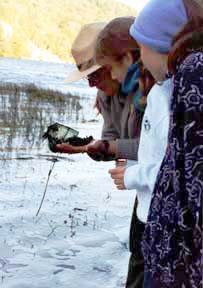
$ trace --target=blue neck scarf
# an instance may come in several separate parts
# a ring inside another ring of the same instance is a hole
[[[127,96],[130,94],[133,94],[133,104],[135,105],[135,109],[140,111],[143,112],[146,106],[140,105],[140,98],[143,96],[142,93],[139,88],[139,79],[141,75],[141,71],[138,64],[137,63],[133,63],[129,68],[126,76],[124,81],[121,86],[121,90],[124,95]]]

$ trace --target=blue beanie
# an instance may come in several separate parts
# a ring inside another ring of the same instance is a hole
[[[171,50],[172,41],[174,37],[188,21],[186,10],[184,5],[183,0],[150,0],[143,9],[135,20],[130,29],[130,34],[137,42],[146,46],[158,52],[163,53],[167,53]]]

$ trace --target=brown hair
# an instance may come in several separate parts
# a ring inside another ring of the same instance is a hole
[[[203,4],[202,0],[183,0],[189,21],[193,20],[191,21],[195,22],[196,21],[198,17],[203,17]]]
[[[109,22],[106,26],[100,33],[97,40],[96,47],[96,62],[102,65],[111,61],[120,61],[124,55],[130,52],[135,52],[135,51],[139,52],[139,47],[136,41],[129,35],[129,30],[135,19],[134,17],[118,17]]]
[[[110,65],[111,61],[121,61],[123,57],[129,52],[132,54],[134,62],[139,60],[139,64],[141,69],[140,85],[144,95],[147,95],[151,88],[155,83],[154,79],[149,71],[144,68],[142,63],[140,60],[140,50],[138,44],[129,34],[129,30],[135,19],[134,17],[118,17],[113,20],[108,24],[106,26],[100,33],[97,40],[95,52],[96,62],[101,65]]]
[[[179,64],[193,51],[199,51],[199,50],[203,51],[203,47],[201,47],[201,39],[203,39],[203,4],[202,0],[183,0],[185,6],[189,21],[188,22],[173,40],[171,52],[169,53],[168,62],[168,69],[170,74],[174,74],[176,71]]]

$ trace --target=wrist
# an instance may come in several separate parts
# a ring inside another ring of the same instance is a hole
[[[86,145],[79,147],[80,153],[87,153],[88,152],[88,148],[86,147],[89,145]]]
[[[115,155],[117,152],[117,146],[116,141],[109,141],[108,144],[109,142],[108,150],[108,154],[111,155]]]

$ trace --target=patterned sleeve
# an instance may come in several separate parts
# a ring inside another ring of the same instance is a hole
[[[174,89],[172,98],[169,137],[169,141],[165,157],[158,175],[155,187],[153,194],[144,236],[143,247],[143,252],[145,259],[146,270],[149,274],[151,287],[187,287],[196,288],[201,286],[202,276],[202,220],[203,178],[203,52],[191,53],[183,62],[174,76]]]
[[[195,246],[200,248],[201,235],[200,235],[202,223],[202,204],[203,182],[203,53],[194,53],[186,58],[175,77],[175,86],[177,90],[173,92],[177,97],[175,110],[177,129],[176,133],[177,137],[177,143],[183,156],[178,157],[176,165],[183,171],[180,174],[181,181],[180,182],[181,199],[185,205],[185,210],[181,219],[183,226],[190,229],[185,229],[185,244],[189,249],[188,254],[195,250]]]

